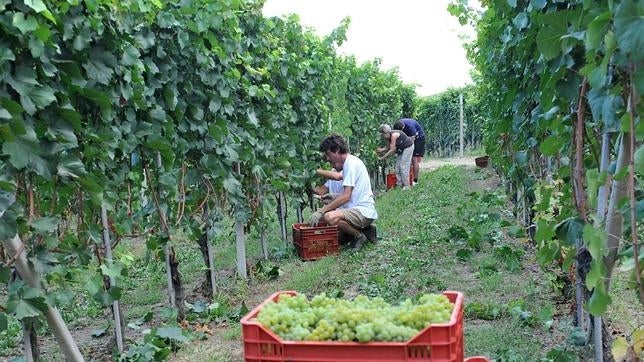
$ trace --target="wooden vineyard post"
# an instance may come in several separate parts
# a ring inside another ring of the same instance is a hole
[[[105,251],[105,263],[109,269],[113,263],[112,244],[110,239],[107,212],[105,205],[101,205],[101,218],[103,230],[103,240]],[[119,301],[116,300],[112,302],[112,309],[115,327],[115,337],[118,350],[121,354],[124,351],[122,321],[122,317],[121,315]],[[109,278],[109,287],[116,287],[116,281],[115,277],[111,276]]]
[[[65,360],[74,362],[85,361],[78,348],[61,315],[57,308],[48,306],[45,312],[47,322],[55,337],[61,350],[65,356]],[[8,254],[15,258],[15,266],[20,276],[30,287],[35,288],[42,289],[39,276],[27,259],[22,246],[23,242],[16,234],[14,237],[3,241],[3,244]]]
[[[279,191],[277,195],[277,207],[278,217],[279,221],[282,240],[286,243],[288,243],[287,237],[286,216],[287,211],[285,199],[283,191]]]
[[[459,96],[460,111],[459,124],[460,125],[459,130],[460,152],[460,157],[464,157],[464,119],[463,100],[463,96],[462,92]]]
[[[214,263],[214,252],[210,235],[209,231],[212,226],[210,215],[210,209],[207,201],[205,207],[207,219],[207,224],[205,236],[206,240],[207,258],[207,263],[209,278],[211,286],[211,297],[215,295],[217,291],[216,284],[216,279]]]
[[[247,279],[248,275],[247,276],[246,256],[245,243],[244,222],[241,217],[242,210],[239,205],[239,201],[236,201],[234,208],[235,230],[236,249],[237,261],[237,272],[242,278]],[[237,163],[237,173],[241,175],[240,165],[241,164]]]

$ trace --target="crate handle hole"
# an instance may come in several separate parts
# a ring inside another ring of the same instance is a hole
[[[407,354],[409,358],[423,359],[431,357],[431,347],[429,346],[409,346],[407,350]]]
[[[260,344],[261,351],[261,355],[266,356],[281,356],[283,355],[282,346],[277,344],[267,343],[264,343]]]

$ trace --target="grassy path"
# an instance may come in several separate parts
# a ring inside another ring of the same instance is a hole
[[[434,171],[425,173],[417,187],[407,191],[395,190],[382,194],[377,198],[379,242],[357,252],[348,250],[335,257],[328,257],[315,262],[304,262],[291,258],[275,262],[281,270],[281,276],[275,281],[253,281],[242,294],[250,308],[277,290],[293,290],[310,295],[324,292],[351,298],[358,294],[382,297],[391,302],[425,293],[452,290],[464,292],[466,299],[465,341],[466,355],[484,355],[516,361],[537,360],[565,341],[566,322],[557,321],[558,311],[547,280],[535,264],[531,247],[523,239],[508,237],[506,229],[512,229],[509,219],[512,215],[502,194],[494,189],[498,183],[489,172],[460,167],[444,167]],[[242,361],[241,338],[238,326],[218,327],[214,338],[196,343],[180,351],[173,359],[177,361]]]
[[[213,314],[202,295],[204,279],[203,261],[195,242],[178,236],[176,244],[187,301],[194,305],[182,327],[192,339],[167,357],[173,361],[196,361],[237,362],[243,360],[241,328],[235,320],[276,291],[293,290],[312,296],[321,292],[351,298],[357,295],[380,296],[393,303],[422,294],[454,290],[465,294],[465,356],[486,355],[501,361],[538,361],[548,356],[545,360],[574,361],[580,349],[569,344],[571,333],[569,305],[559,304],[561,283],[553,273],[545,273],[536,263],[533,247],[513,223],[511,208],[491,171],[464,166],[447,166],[422,172],[419,184],[410,190],[394,190],[377,194],[376,204],[380,217],[376,223],[380,240],[358,251],[344,250],[338,255],[311,262],[299,261],[291,246],[279,240],[277,222],[269,232],[272,260],[259,264],[249,261],[251,276],[248,281],[237,280],[234,270],[235,246],[227,231],[215,240],[218,292]],[[173,311],[167,307],[163,264],[147,253],[143,240],[124,240],[115,252],[128,252],[133,258],[129,276],[123,280],[122,306],[127,327],[125,332],[130,350],[143,355],[152,345],[142,343],[144,331],[156,328],[175,326]],[[113,344],[108,311],[88,298],[61,310],[87,360],[110,361]],[[0,335],[0,345],[10,346],[0,356],[20,356],[19,331],[19,327],[10,338]],[[43,354],[49,362],[64,360],[50,338],[43,343]],[[250,231],[247,241],[247,257],[253,261],[260,255],[256,232]],[[615,319],[628,320],[630,302],[623,302]],[[296,222],[291,214],[289,223]]]

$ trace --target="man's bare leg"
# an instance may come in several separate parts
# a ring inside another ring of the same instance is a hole
[[[338,210],[334,210],[324,215],[326,222],[330,225],[337,225],[340,230],[345,233],[351,236],[352,240],[349,247],[356,249],[360,249],[368,240],[365,234],[360,230],[356,228],[345,220],[342,212]]]
[[[338,210],[327,212],[324,216],[325,221],[330,225],[337,225],[340,230],[348,234],[353,238],[357,237],[361,232],[361,231],[357,229],[350,224],[344,220],[343,213]]]

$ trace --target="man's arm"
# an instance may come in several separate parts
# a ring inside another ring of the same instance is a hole
[[[396,151],[396,141],[399,136],[399,134],[397,133],[392,133],[390,138],[390,142],[389,149],[384,155],[378,158],[379,160],[383,160]]]
[[[341,181],[343,178],[342,173],[335,171],[328,170],[322,169],[316,169],[316,174],[325,178],[337,181]]]
[[[317,210],[324,213],[335,210],[348,202],[351,198],[353,187],[351,186],[344,186],[344,192],[339,195],[328,204]]]

